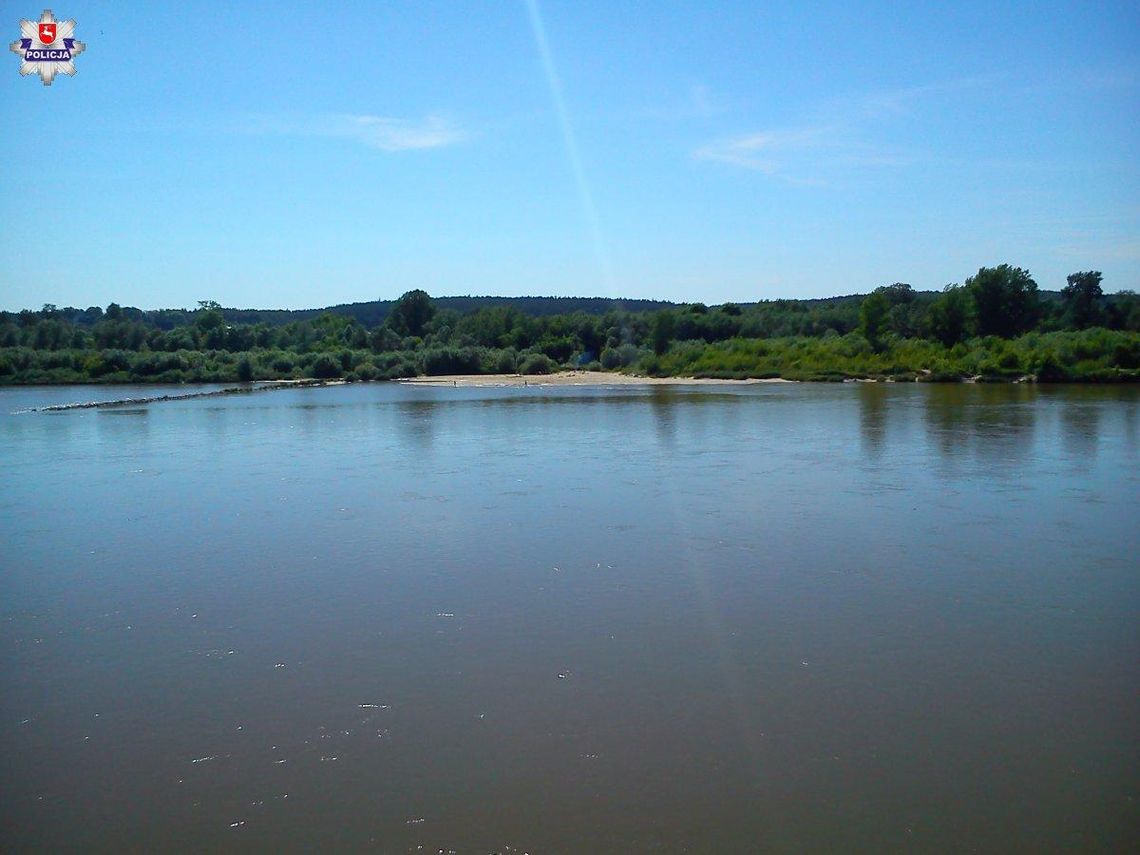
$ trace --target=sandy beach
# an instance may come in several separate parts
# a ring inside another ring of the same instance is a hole
[[[616,373],[592,371],[566,371],[548,375],[523,375],[511,374],[489,375],[446,375],[411,378],[399,381],[410,385],[483,387],[540,386],[604,386],[647,385],[745,385],[795,382],[781,379],[747,379],[743,380],[669,377],[665,378],[634,376]]]

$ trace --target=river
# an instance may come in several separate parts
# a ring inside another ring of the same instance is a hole
[[[5,851],[373,850],[382,852],[1129,851],[1140,830],[1140,391],[1134,388],[879,384],[497,389],[354,385],[34,414],[26,408],[123,393],[79,387],[0,390],[0,846]]]

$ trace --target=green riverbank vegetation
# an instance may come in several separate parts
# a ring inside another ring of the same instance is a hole
[[[1001,264],[937,292],[917,292],[902,282],[878,288],[870,294],[814,300],[781,300],[714,306],[584,298],[432,298],[423,291],[410,291],[397,301],[342,305],[323,312],[227,309],[207,300],[193,310],[142,310],[116,305],[78,309],[45,305],[40,311],[0,312],[0,384],[241,382],[299,378],[375,380],[442,374],[545,374],[573,367],[661,376],[819,380],[869,379],[942,382],[966,380],[1062,382],[1134,382],[1140,379],[1140,297],[1129,291],[1105,295],[1098,271],[1073,273],[1059,292],[1040,291],[1028,271]]]

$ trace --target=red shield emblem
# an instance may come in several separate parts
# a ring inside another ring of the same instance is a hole
[[[45,45],[50,45],[55,41],[57,33],[57,25],[55,22],[47,23],[41,22],[38,26],[38,37],[40,42]]]

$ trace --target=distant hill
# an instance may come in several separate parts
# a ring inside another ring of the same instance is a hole
[[[609,311],[651,312],[688,304],[659,300],[594,297],[492,296],[451,296],[431,298],[438,308],[464,314],[486,308],[511,307],[525,315],[543,317],[580,312],[589,315],[603,315]],[[351,317],[370,329],[386,320],[396,300],[378,300],[299,310],[220,308],[227,323],[241,325],[263,323],[273,326],[281,326],[297,321],[314,319],[324,313]],[[736,303],[742,310],[762,305],[774,305],[800,312],[822,307],[844,309],[863,300],[866,295],[854,294],[822,298],[780,298],[757,302]],[[121,309],[124,319],[147,321],[164,331],[194,322],[198,310],[174,309],[142,310],[124,305]],[[88,328],[102,318],[102,310],[95,308],[84,310],[72,307],[53,308],[56,316]],[[1044,304],[1060,300],[1060,292],[1041,290],[1038,295]],[[939,291],[915,291],[915,298],[921,302],[933,300]],[[1106,295],[1106,302],[1112,303],[1117,295]],[[0,315],[15,318],[15,314],[5,312]]]
[[[451,310],[464,314],[482,309],[510,306],[527,316],[542,317],[579,312],[590,315],[602,315],[610,311],[650,312],[686,304],[660,300],[593,297],[552,297],[451,296],[431,298],[440,310]],[[316,317],[325,312],[352,317],[369,328],[385,321],[395,300],[380,300],[347,304],[340,304],[324,308],[293,310],[223,308],[223,314],[230,323],[266,323],[278,325]],[[809,307],[824,305],[839,306],[864,299],[865,293],[821,298],[799,298],[773,299],[766,302]],[[1047,302],[1060,299],[1060,292],[1041,290],[1038,297]],[[932,299],[940,293],[917,291],[918,299]],[[737,303],[743,309],[759,304],[755,302]]]
[[[590,315],[602,315],[610,311],[650,312],[686,304],[660,300],[593,297],[552,297],[451,296],[431,298],[440,310],[451,310],[464,314],[482,309],[509,306],[528,316],[542,317],[579,312]],[[251,324],[261,322],[278,325],[316,317],[325,312],[352,317],[369,328],[384,321],[394,305],[394,299],[336,305],[323,308],[295,310],[222,308],[223,316],[231,323]],[[841,306],[848,303],[861,301],[866,295],[855,294],[823,298],[776,299],[765,302],[808,307],[823,305]],[[915,292],[919,298],[934,298],[938,292]],[[1058,293],[1041,291],[1042,298],[1059,297]],[[754,302],[737,303],[743,310],[758,304]]]
[[[666,301],[642,299],[618,299],[598,297],[509,297],[487,296],[452,296],[448,297],[433,297],[433,302],[440,310],[452,310],[464,314],[481,309],[510,306],[527,315],[539,317],[580,312],[592,315],[601,315],[614,310],[633,312],[653,311],[677,305]],[[222,308],[223,316],[231,323],[251,324],[261,322],[278,325],[316,317],[325,312],[352,317],[368,328],[385,321],[395,300],[382,300],[331,306],[326,308],[294,310]]]

